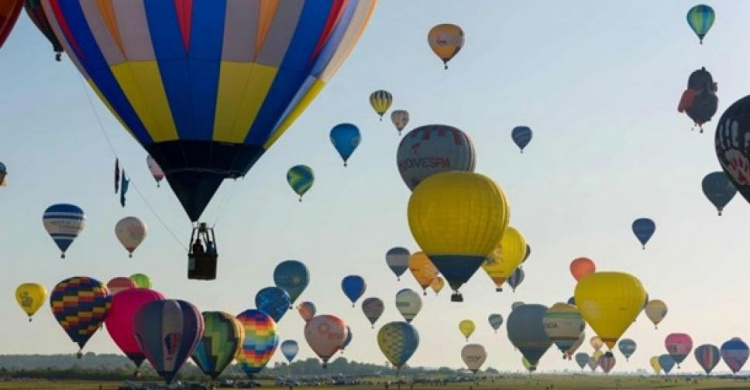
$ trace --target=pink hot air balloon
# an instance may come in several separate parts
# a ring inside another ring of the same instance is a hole
[[[134,335],[133,328],[133,322],[136,312],[144,305],[150,302],[158,300],[163,300],[165,298],[159,292],[144,288],[128,288],[114,295],[109,315],[105,321],[107,330],[113,340],[122,351],[136,366],[136,375],[138,374],[138,370],[145,359],[145,356],[139,347]]]
[[[308,322],[314,317],[316,313],[316,307],[312,302],[306,301],[298,305],[297,309],[301,317],[307,322]]]
[[[138,287],[134,281],[128,277],[116,277],[107,282],[107,287],[110,291],[113,296],[122,291],[129,289]]]
[[[305,326],[304,331],[305,337],[311,348],[323,361],[323,367],[327,367],[327,362],[336,352],[340,350],[347,338],[348,334],[347,326],[340,318],[330,315],[321,315],[313,317]]]
[[[682,333],[674,333],[667,336],[665,340],[665,346],[668,353],[675,361],[678,365],[678,369],[681,363],[692,350],[693,342],[689,335]]]

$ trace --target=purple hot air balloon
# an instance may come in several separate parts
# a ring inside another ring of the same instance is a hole
[[[696,359],[701,367],[703,368],[707,375],[714,369],[719,362],[721,358],[720,352],[719,348],[713,345],[708,344],[704,344],[699,346],[695,348],[694,353]]]
[[[722,344],[720,352],[723,360],[734,374],[740,371],[746,362],[750,352],[747,344],[739,338],[736,337]]]

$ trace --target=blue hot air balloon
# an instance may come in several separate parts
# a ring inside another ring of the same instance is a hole
[[[540,359],[549,348],[553,342],[548,336],[544,326],[543,319],[549,307],[538,304],[524,304],[513,309],[508,317],[506,326],[509,338],[511,342],[522,354],[532,366],[536,366]]]
[[[83,229],[85,225],[85,216],[83,211],[80,207],[70,204],[56,204],[47,208],[43,215],[43,223],[46,230],[62,253],[60,258],[65,258],[65,253],[68,248]]]
[[[348,160],[360,143],[361,141],[361,135],[359,130],[355,125],[348,123],[343,123],[335,126],[330,133],[330,139],[333,145],[344,161],[344,166],[347,166]]]
[[[294,303],[308,285],[310,276],[307,268],[302,262],[295,260],[287,260],[278,264],[275,269],[273,276],[276,286],[283,289],[287,292],[292,303]]]
[[[632,228],[633,232],[642,245],[644,250],[646,244],[650,239],[654,233],[656,228],[654,221],[648,218],[640,218],[633,221]]]
[[[294,340],[286,340],[280,344],[280,348],[282,353],[289,363],[293,361],[297,354],[299,350],[298,343]]]
[[[273,318],[274,322],[278,323],[289,309],[291,305],[291,301],[289,295],[285,290],[278,287],[267,287],[262,289],[256,294],[255,301],[257,309],[267,314]]]
[[[703,368],[707,375],[716,367],[721,359],[721,353],[718,347],[709,344],[705,344],[697,347],[694,351],[694,355],[700,366]]]
[[[728,178],[725,173],[721,171],[709,173],[702,181],[702,189],[705,195],[716,208],[720,217],[722,214],[723,208],[731,201],[737,192],[734,186]]]
[[[572,296],[568,299],[567,304],[574,306],[575,306],[575,298]]]
[[[516,289],[521,283],[524,279],[525,275],[525,273],[522,268],[517,268],[511,275],[508,279],[507,282],[511,287],[514,293]]]
[[[532,131],[529,127],[525,126],[516,126],[512,131],[511,135],[514,142],[520,149],[522,154],[524,149],[530,142],[532,138]]]
[[[351,343],[353,335],[350,327],[347,324],[347,336],[343,343],[342,344],[340,350],[341,348],[342,355],[343,353],[345,348]]]
[[[735,374],[741,370],[748,358],[750,351],[747,344],[739,338],[732,338],[732,339],[722,344],[720,351],[721,357],[733,373]]]
[[[637,345],[635,341],[631,339],[621,339],[618,343],[618,347],[621,353],[626,357],[626,362],[629,358],[635,352]]]
[[[575,356],[575,360],[576,362],[582,370],[585,368],[588,363],[590,357],[587,353],[581,352],[582,353],[577,353]]]
[[[660,355],[658,360],[660,366],[664,371],[667,375],[672,370],[676,363],[676,361],[668,354],[664,354]]]
[[[498,329],[499,329],[503,322],[503,318],[501,314],[492,314],[488,317],[488,321],[495,332],[496,334]]]
[[[709,5],[700,4],[691,8],[688,12],[686,18],[690,27],[699,38],[700,44],[712,26],[715,20],[715,12]]]
[[[349,275],[344,278],[341,283],[342,290],[352,303],[352,307],[355,307],[356,302],[364,293],[366,289],[366,284],[364,280],[361,276],[355,275]]]

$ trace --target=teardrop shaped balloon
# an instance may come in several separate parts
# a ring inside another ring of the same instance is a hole
[[[78,357],[82,357],[82,350],[88,341],[101,326],[109,313],[111,305],[112,297],[108,289],[102,283],[95,279],[83,276],[78,276],[63,280],[55,286],[51,292],[49,301],[53,314],[60,325],[73,342],[77,343],[80,348]]]
[[[505,282],[521,264],[525,256],[526,246],[525,239],[521,232],[513,227],[508,226],[502,236],[502,238],[495,248],[482,265],[483,269],[496,286],[496,291],[502,291],[502,286]]]
[[[598,367],[598,363],[597,359],[593,356],[590,356],[587,364],[589,368],[590,368],[592,372],[595,372]]]
[[[130,279],[133,280],[138,288],[151,288],[153,285],[151,278],[149,276],[142,273],[137,273],[130,276]]]
[[[384,312],[384,304],[382,300],[375,297],[371,297],[364,300],[362,304],[362,309],[366,317],[371,324],[374,330],[374,325]]]
[[[511,275],[508,279],[507,281],[508,283],[511,287],[513,292],[515,292],[517,288],[523,281],[525,277],[525,273],[523,269],[521,268],[517,268]]]
[[[341,283],[341,287],[344,293],[347,297],[352,303],[352,307],[354,307],[357,300],[365,293],[366,289],[366,284],[364,280],[361,276],[355,275],[350,275],[343,278]]]
[[[677,364],[679,368],[684,359],[689,355],[692,350],[693,344],[692,338],[688,335],[683,333],[672,333],[667,336],[665,340],[665,347],[667,351]]]
[[[167,384],[171,384],[178,371],[192,354],[203,336],[204,330],[203,318],[198,309],[190,303],[180,300],[155,300],[147,303],[140,307],[135,314],[133,321],[133,333],[140,349],[159,376],[163,378]]]
[[[641,310],[646,297],[646,293],[640,281],[635,277],[626,273],[618,272],[596,272],[585,277],[575,286],[575,300],[578,308],[586,321],[609,348],[613,349],[617,341],[633,322]]]
[[[237,362],[248,377],[252,378],[256,374],[263,370],[274,354],[278,346],[279,340],[276,323],[271,316],[259,310],[248,309],[236,317],[241,324],[244,331],[244,341],[237,356]]]
[[[142,351],[135,336],[134,327],[136,314],[140,308],[151,302],[165,300],[164,296],[159,292],[145,288],[131,288],[119,292],[113,296],[110,310],[105,322],[107,331],[114,342],[125,355],[129,359],[135,364],[137,373],[146,357]]]
[[[330,139],[334,147],[342,158],[344,162],[344,166],[347,166],[348,160],[359,145],[361,141],[361,134],[359,130],[355,125],[348,123],[343,123],[335,126],[330,133]]]
[[[123,246],[129,253],[129,257],[132,257],[133,252],[144,240],[147,234],[147,225],[139,219],[131,216],[132,217],[126,217],[117,222],[115,229],[115,233],[118,239]]]
[[[381,121],[383,116],[391,106],[393,99],[392,95],[390,92],[383,90],[377,90],[370,95],[369,100],[372,107],[379,116]]]
[[[612,352],[608,351],[598,358],[597,362],[599,367],[601,367],[605,374],[608,374],[615,365],[616,360]]]
[[[297,355],[299,350],[298,343],[294,340],[286,340],[280,344],[280,349],[282,353],[289,363],[291,363]]]
[[[443,278],[438,276],[439,272],[428,256],[423,252],[417,252],[410,255],[409,265],[409,269],[417,282],[423,290],[423,295],[426,295],[426,289],[431,286],[433,282],[439,278],[444,282]],[[441,285],[440,289],[442,289]]]
[[[575,360],[576,362],[582,370],[585,368],[588,362],[590,357],[587,353],[581,352],[582,353],[577,353],[575,356]]]
[[[223,312],[215,311],[213,312],[203,312],[202,315],[204,323],[204,333],[192,355],[192,359],[203,373],[216,380],[222,373],[233,361],[239,352],[244,342],[244,329],[240,321],[230,314]]]
[[[523,153],[524,149],[530,142],[532,138],[532,131],[529,127],[525,126],[516,126],[512,131],[511,136],[513,141],[519,148],[521,153]]]
[[[473,334],[476,328],[475,324],[472,320],[468,319],[463,319],[465,320],[460,321],[458,325],[459,330],[464,337],[465,337],[467,342],[472,334]]]
[[[661,300],[655,299],[653,300],[649,300],[644,309],[646,315],[653,324],[657,328],[658,324],[665,318],[668,312],[667,305]]]
[[[622,354],[626,357],[626,361],[628,361],[635,351],[637,347],[637,345],[635,341],[631,339],[621,339],[618,343],[618,348]]]
[[[656,228],[654,221],[648,218],[639,218],[634,221],[632,225],[632,230],[636,237],[642,245],[644,250],[646,244],[650,239],[654,233]]]
[[[288,184],[299,197],[299,201],[301,202],[304,195],[313,185],[315,179],[313,170],[309,166],[303,165],[296,165],[289,169],[286,176]]]
[[[687,21],[690,27],[698,37],[701,45],[703,40],[703,39],[712,26],[715,20],[715,11],[708,5],[701,4],[693,7],[687,12]]]
[[[401,135],[402,130],[406,127],[409,121],[409,115],[408,111],[404,110],[394,110],[391,114],[391,119],[398,132],[399,135]]]
[[[269,315],[273,318],[274,322],[278,323],[284,316],[291,306],[291,300],[288,293],[285,290],[278,287],[267,287],[259,290],[255,297],[255,302],[257,309]]]
[[[57,61],[60,61],[62,56],[63,48],[52,29],[46,16],[40,0],[24,0],[24,7],[27,14],[34,24],[50,43],[51,44],[56,55],[55,57]]]
[[[507,227],[510,213],[506,198],[499,186],[491,179],[483,175],[468,172],[450,171],[431,176],[423,181],[414,191],[409,199],[408,212],[409,227],[414,238],[446,280],[454,292],[451,301],[459,302],[464,299],[458,291],[461,286],[468,281],[496,247]]]
[[[550,307],[544,315],[542,321],[547,335],[563,354],[575,344],[578,340],[585,327],[585,323],[581,314],[578,309],[565,303],[556,303]]]
[[[711,373],[711,372],[718,364],[722,357],[719,348],[713,345],[707,344],[696,347],[694,351],[694,355],[699,364],[704,370],[707,375]]]
[[[461,355],[462,359],[467,367],[472,373],[476,374],[478,370],[480,370],[487,358],[487,353],[485,349],[482,345],[478,344],[468,344],[463,347],[461,351]]]
[[[312,302],[306,301],[298,305],[297,309],[301,317],[307,322],[314,317],[316,313],[316,307]]]
[[[139,288],[134,281],[128,277],[116,277],[112,279],[107,283],[107,288],[108,288],[113,297],[122,291],[133,288]]]
[[[85,216],[83,211],[80,207],[70,204],[55,204],[46,209],[43,216],[43,223],[46,230],[61,251],[61,258],[65,258],[65,253],[74,240],[81,232],[85,225]]]
[[[395,247],[388,250],[385,256],[386,262],[391,271],[396,275],[398,280],[400,280],[400,276],[404,274],[409,267],[409,262],[411,254],[408,249],[400,247]]]
[[[416,329],[411,325],[405,322],[391,322],[380,328],[377,337],[377,342],[382,352],[387,359],[396,369],[398,374],[400,370],[408,361],[414,353],[419,345],[419,335]]]
[[[445,285],[445,282],[443,278],[439,276],[436,276],[430,284],[430,288],[434,291],[436,295],[438,295]]]
[[[599,336],[595,336],[590,339],[590,344],[595,351],[599,351],[602,347],[605,344]]]
[[[0,47],[1,49],[13,28],[18,18],[23,6],[24,0],[5,0],[0,6]]]
[[[661,368],[665,373],[665,374],[669,374],[675,365],[676,363],[672,357],[670,355],[666,354],[662,354],[661,356],[660,354],[658,361],[659,361],[659,365]]]
[[[536,304],[524,304],[515,308],[508,317],[506,328],[508,333],[508,337],[515,348],[519,350],[522,354],[532,365],[537,366],[539,361],[552,344],[552,340],[548,337],[543,323],[543,319],[548,309],[547,306]]]
[[[488,318],[488,322],[495,332],[496,334],[498,329],[499,329],[503,322],[503,316],[500,314],[490,314]]]
[[[422,300],[419,294],[410,289],[406,288],[401,290],[396,294],[395,301],[396,307],[399,312],[407,323],[410,323],[416,316],[422,308]]]
[[[452,24],[438,24],[431,29],[428,34],[428,43],[433,52],[443,61],[445,69],[449,69],[447,63],[460,51],[464,44],[464,34],[462,30],[459,26]]]
[[[147,166],[152,176],[156,182],[158,187],[160,187],[160,182],[165,178],[165,174],[159,165],[154,158],[149,155],[147,157]]]
[[[350,328],[347,324],[346,328],[347,332],[346,331],[347,336],[341,346],[341,352],[343,355],[343,353],[345,349],[351,342],[353,338],[353,333]]]
[[[295,302],[303,292],[309,284],[310,276],[309,270],[302,262],[295,260],[287,260],[278,264],[274,270],[273,279],[274,277],[274,284],[288,293],[291,303]]]
[[[437,124],[418,127],[410,131],[400,142],[397,153],[397,167],[404,182],[412,191],[423,181],[429,177],[441,173],[454,170],[470,172],[474,171],[476,163],[474,146],[470,138],[462,131],[452,126]]]
[[[579,257],[572,261],[570,265],[570,271],[572,275],[576,281],[580,281],[584,277],[596,271],[596,269],[594,261],[588,258],[584,257]]]
[[[739,372],[747,361],[750,350],[745,342],[739,338],[734,338],[722,344],[720,351],[722,359],[734,374]]]
[[[717,172],[713,172],[704,177],[702,181],[702,189],[705,195],[708,199],[716,208],[720,217],[724,208],[733,198],[737,191],[725,173],[721,171]]]
[[[650,358],[649,362],[652,369],[656,375],[658,375],[662,369],[659,362],[660,356],[654,356]]]
[[[310,347],[323,362],[323,367],[327,367],[327,363],[332,356],[341,349],[347,338],[347,327],[341,319],[335,316],[329,315],[319,315],[312,318],[304,327],[304,335]]]
[[[38,283],[23,283],[16,288],[15,295],[17,303],[27,315],[30,323],[32,321],[32,317],[46,301],[47,297],[47,291],[45,287]]]

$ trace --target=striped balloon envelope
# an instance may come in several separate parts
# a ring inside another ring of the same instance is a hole
[[[245,333],[241,323],[235,317],[228,313],[215,311],[217,312],[203,312],[204,328],[203,336],[192,355],[192,359],[201,370],[201,371],[215,380],[236,357],[244,341],[244,337]]]
[[[700,366],[703,368],[707,375],[716,367],[721,359],[721,353],[718,347],[709,344],[705,344],[697,347],[694,351],[694,355]]]
[[[615,365],[616,360],[612,352],[607,352],[598,358],[598,366],[601,367],[605,374],[608,374]]]
[[[244,330],[244,341],[237,356],[237,360],[244,372],[250,377],[260,372],[267,364],[278,347],[279,340],[275,321],[267,314],[259,310],[249,309],[238,315],[237,318],[240,322]]]
[[[739,338],[733,338],[722,345],[720,351],[723,360],[734,374],[740,371],[748,359],[749,351],[747,344]]]
[[[401,247],[395,247],[388,250],[385,256],[387,265],[396,276],[400,282],[400,276],[404,274],[409,267],[409,262],[411,254],[408,249]]]
[[[47,38],[52,46],[54,51],[56,54],[56,60],[60,62],[63,50],[63,49],[61,44],[55,35],[54,31],[53,31],[45,14],[40,0],[24,0],[24,7],[29,17],[42,34]]]
[[[379,116],[381,121],[383,116],[391,106],[393,99],[392,94],[387,91],[383,90],[379,90],[371,93],[369,100],[372,107]]]
[[[712,26],[715,20],[715,12],[709,5],[700,4],[691,8],[688,12],[686,16],[687,21],[690,27],[699,38],[700,44]]]
[[[294,359],[298,353],[299,349],[298,343],[294,340],[286,340],[280,344],[280,349],[282,353],[290,364]]]
[[[422,299],[418,293],[408,288],[403,288],[396,295],[395,302],[397,309],[407,323],[410,323],[416,316],[422,308]]]
[[[55,286],[50,295],[50,305],[55,318],[68,335],[72,341],[79,345],[78,358],[82,356],[82,350],[88,341],[102,325],[110,310],[112,299],[111,294],[104,284],[93,278],[81,276],[64,279]]]
[[[47,208],[43,215],[43,223],[46,230],[62,253],[60,258],[65,258],[65,252],[83,229],[85,225],[85,216],[83,211],[80,207],[70,204],[56,204]]]

